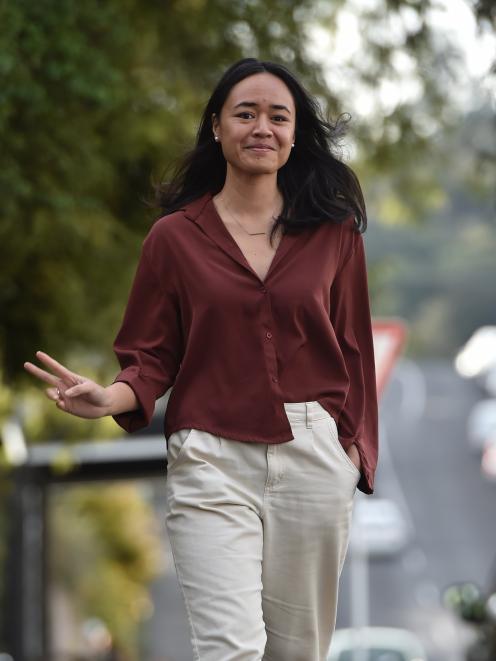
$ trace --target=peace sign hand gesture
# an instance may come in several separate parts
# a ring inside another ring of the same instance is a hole
[[[45,391],[48,398],[55,402],[58,408],[73,415],[83,418],[94,419],[109,415],[111,407],[110,394],[106,388],[83,376],[73,372],[42,351],[37,351],[36,356],[50,371],[43,370],[30,362],[24,363],[25,370],[51,386]]]

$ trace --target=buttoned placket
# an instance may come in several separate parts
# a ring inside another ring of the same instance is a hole
[[[264,334],[264,353],[269,375],[273,384],[279,384],[277,369],[277,356],[273,333],[272,334],[273,322],[273,317],[269,291],[265,284],[261,284],[260,291],[264,297],[262,319],[262,331]],[[277,485],[282,478],[282,468],[279,459],[280,448],[276,445],[267,444],[267,475],[265,488],[266,492]]]
[[[284,235],[274,255],[264,280],[262,280],[250,265],[240,248],[225,226],[216,209],[211,196],[203,201],[199,207],[191,210],[188,217],[195,221],[217,244],[228,255],[251,274],[252,278],[256,280],[260,294],[264,297],[261,308],[261,331],[264,354],[270,386],[277,395],[281,395],[279,380],[276,346],[277,337],[274,336],[274,323],[271,304],[269,282],[281,261],[296,244],[298,237],[294,235]]]
[[[259,288],[264,298],[262,305],[262,316],[261,320],[262,328],[264,353],[268,374],[273,384],[279,384],[277,362],[277,355],[273,330],[274,326],[271,303],[270,294],[266,286],[264,285]]]

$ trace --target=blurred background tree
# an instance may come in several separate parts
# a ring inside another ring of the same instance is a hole
[[[50,566],[50,573],[55,576],[55,584],[50,588],[58,594],[59,608],[70,612],[75,621],[83,622],[91,617],[105,623],[114,640],[134,658],[139,659],[139,622],[150,614],[153,608],[146,586],[163,568],[163,551],[158,541],[162,531],[157,529],[159,524],[142,496],[139,484],[125,483],[98,488],[82,485],[56,491],[53,497]]]
[[[13,413],[21,418],[30,441],[49,438],[71,439],[110,435],[119,431],[112,421],[87,422],[59,414],[23,370],[22,365],[40,347],[87,375],[107,383],[118,368],[110,348],[121,318],[143,238],[158,213],[146,206],[152,185],[193,142],[201,110],[224,68],[245,55],[286,63],[334,118],[342,112],[351,112],[352,121],[343,154],[357,170],[364,186],[373,231],[367,234],[374,313],[399,314],[412,322],[412,352],[449,353],[480,323],[496,322],[491,283],[495,281],[494,188],[494,69],[469,73],[465,54],[446,21],[455,9],[463,30],[472,31],[483,61],[494,47],[495,9],[492,1],[451,0],[450,8],[433,0],[199,0],[141,0],[0,2],[0,189],[3,195],[0,216],[0,420]],[[117,517],[130,496],[121,493],[104,505],[88,507],[97,528],[114,511]],[[116,632],[129,612],[117,599],[112,617]],[[82,591],[90,605],[93,599],[90,587]],[[5,479],[0,489],[0,502],[9,485]],[[68,523],[67,535],[76,534]]]

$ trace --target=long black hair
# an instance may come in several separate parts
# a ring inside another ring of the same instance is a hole
[[[304,88],[287,68],[277,63],[249,58],[243,58],[229,67],[218,82],[205,108],[198,130],[194,148],[184,156],[177,166],[170,181],[159,184],[156,188],[156,204],[165,216],[209,192],[214,196],[223,188],[226,175],[226,162],[219,144],[214,141],[212,129],[212,113],[219,117],[226,99],[234,85],[250,75],[267,72],[276,76],[284,82],[293,96],[296,111],[295,144],[286,163],[277,173],[277,183],[284,200],[283,210],[272,229],[271,238],[281,224],[285,233],[297,233],[308,227],[316,226],[324,222],[341,222],[354,215],[356,230],[364,232],[367,225],[366,209],[360,184],[353,170],[338,158],[339,142],[343,134],[347,120],[340,116],[334,124],[323,118],[319,104]]]

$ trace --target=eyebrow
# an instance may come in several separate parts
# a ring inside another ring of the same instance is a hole
[[[241,106],[253,107],[257,107],[258,105],[256,102],[252,101],[242,101],[240,102],[234,106],[234,110],[235,109]],[[270,108],[280,110],[284,110],[291,114],[291,112],[285,105],[279,104],[272,104],[271,103]]]

